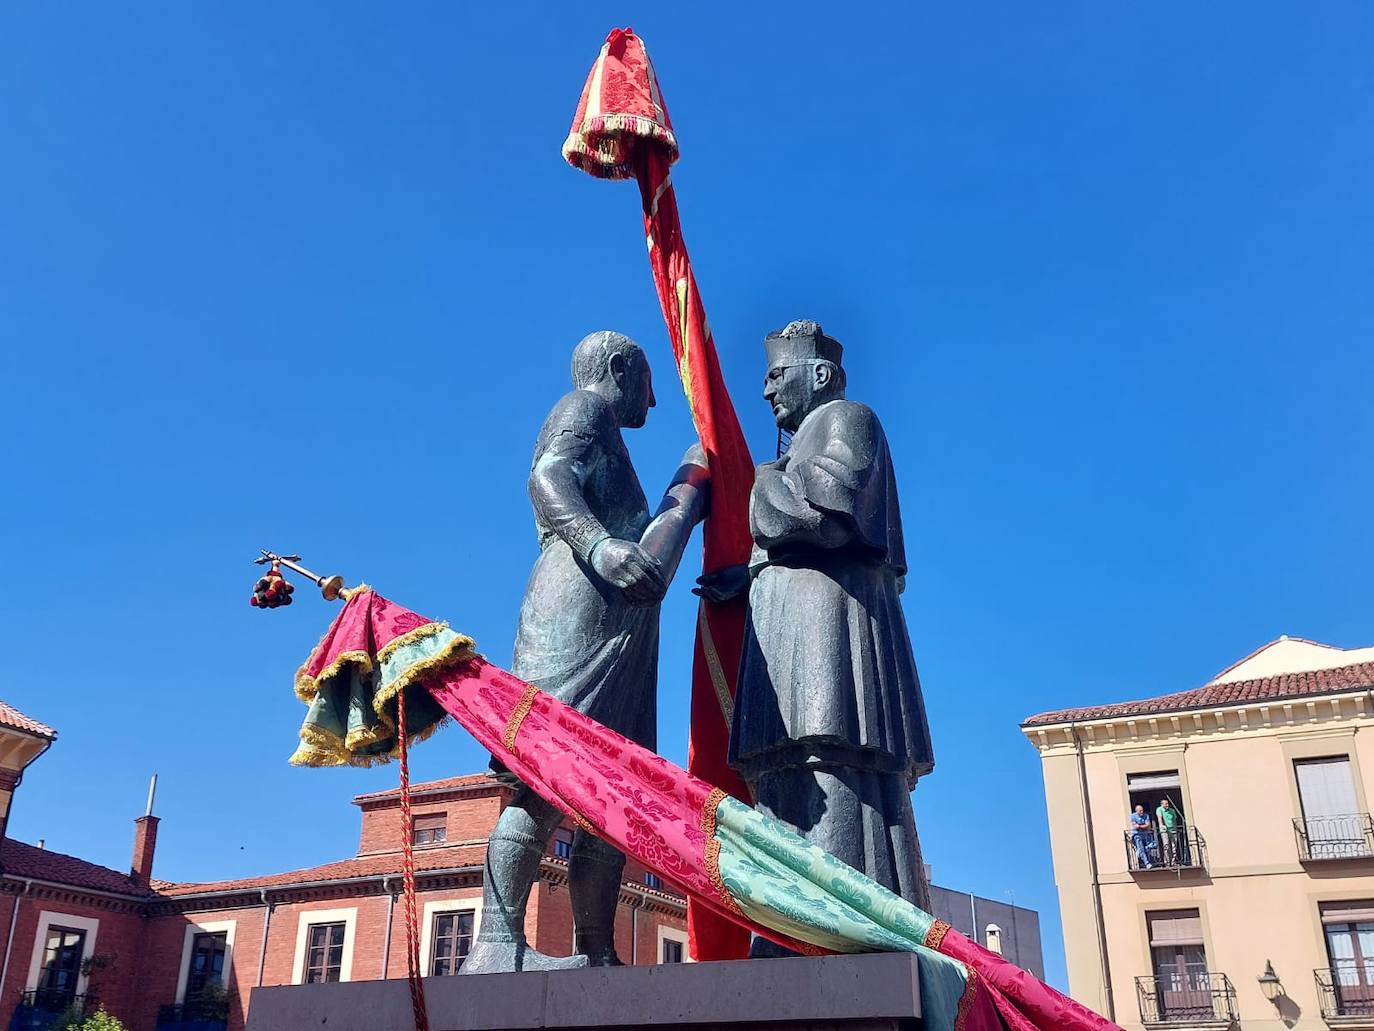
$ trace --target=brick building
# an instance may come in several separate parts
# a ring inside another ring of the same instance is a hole
[[[209,883],[173,883],[152,878],[159,818],[149,814],[135,819],[131,867],[126,873],[6,838],[0,839],[0,1024],[14,1031],[47,1031],[55,1016],[71,1006],[90,1010],[97,1002],[133,1031],[242,1031],[254,986],[406,977],[401,868],[402,822],[398,790],[355,796],[361,818],[358,850],[351,858],[291,872]],[[413,785],[412,812],[421,925],[420,958],[427,976],[455,973],[480,923],[482,866],[488,834],[513,791],[481,773]],[[644,964],[687,961],[684,896],[628,858],[618,910],[617,946],[625,963]],[[933,886],[937,911],[1040,976],[1039,920],[1035,913]],[[534,947],[553,956],[571,954],[573,922],[566,876],[573,826],[557,830],[530,899],[525,930]],[[57,733],[0,702],[0,822],[27,766],[55,741]]]
[[[44,1030],[66,1007],[100,1004],[134,1031],[238,1031],[244,1027],[250,991],[258,985],[406,977],[399,793],[394,790],[355,797],[361,816],[359,848],[352,858],[292,872],[213,883],[173,883],[152,879],[158,819],[150,814],[136,819],[131,869],[125,873],[9,839],[0,842],[0,1025],[15,1031]],[[456,973],[481,918],[481,877],[487,835],[513,791],[483,774],[414,785],[413,826],[421,923],[421,958],[426,974]],[[685,903],[681,894],[629,859],[620,898],[616,941],[623,961],[642,964],[686,960]],[[572,825],[556,832],[530,900],[526,928],[533,947],[556,956],[572,952],[572,916],[566,880]],[[27,765],[57,737],[54,731],[0,704],[0,799],[7,814],[9,797]]]

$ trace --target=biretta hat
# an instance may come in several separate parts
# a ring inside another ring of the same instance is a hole
[[[826,335],[818,323],[810,320],[797,320],[767,335],[764,344],[770,368],[791,361],[824,360],[840,365],[842,361],[843,347],[838,341]]]

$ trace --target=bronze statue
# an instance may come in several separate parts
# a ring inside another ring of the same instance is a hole
[[[766,337],[768,368],[763,394],[780,428],[794,434],[786,454],[758,467],[749,509],[755,548],[748,571],[738,568],[702,578],[699,592],[709,599],[726,599],[748,588],[750,611],[730,740],[729,762],[751,785],[758,808],[791,825],[812,842],[909,900],[929,908],[910,795],[917,779],[933,768],[933,754],[916,667],[899,596],[907,570],[896,484],[887,441],[876,415],[866,406],[846,399],[841,345],[813,322],[798,321]],[[779,955],[778,947],[756,938],[752,955]]]
[[[653,520],[621,434],[622,427],[639,428],[655,403],[649,366],[642,349],[622,334],[603,331],[586,336],[573,351],[573,389],[555,404],[538,434],[528,486],[541,550],[530,577],[522,604],[512,672],[636,743],[655,750],[659,606],[693,526],[705,516],[707,465],[699,444],[690,449]],[[483,904],[479,932],[461,973],[477,973],[620,964],[614,941],[614,926],[624,855],[580,828],[574,834],[568,877],[575,922],[574,957],[553,958],[530,949],[523,932],[527,901],[549,839],[562,818],[559,812],[521,783],[490,837],[485,864]],[[494,762],[499,775],[511,776]]]

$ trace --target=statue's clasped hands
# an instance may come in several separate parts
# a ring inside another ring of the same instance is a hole
[[[594,571],[603,579],[620,589],[627,600],[635,604],[648,605],[660,601],[667,592],[667,582],[660,563],[638,543],[609,537],[597,544],[590,555],[590,563]]]

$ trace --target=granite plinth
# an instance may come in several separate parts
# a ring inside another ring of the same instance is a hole
[[[525,1031],[529,1029],[710,1029],[720,1031],[918,1031],[922,1028],[917,956],[905,952],[867,955],[645,966],[431,978],[424,981],[431,1031]],[[414,1026],[406,981],[395,980],[257,988],[252,992],[247,1031],[405,1031]]]

